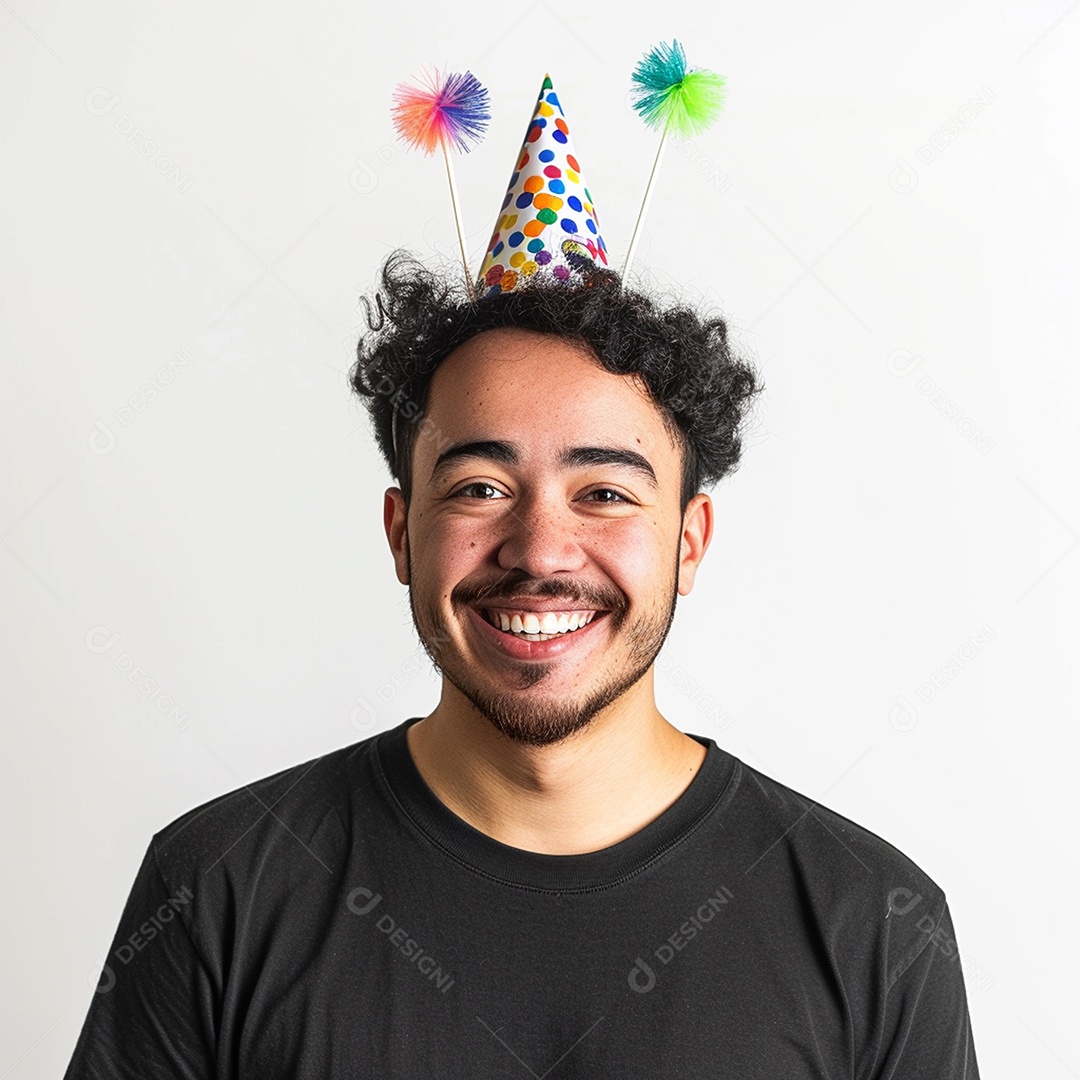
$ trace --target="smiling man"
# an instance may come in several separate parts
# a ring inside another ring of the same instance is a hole
[[[115,1077],[329,1080],[333,1078],[714,1078],[729,1080],[978,1080],[958,945],[943,888],[886,840],[759,771],[656,707],[654,666],[681,597],[689,597],[716,526],[709,488],[739,465],[741,427],[760,388],[755,371],[730,350],[724,320],[634,291],[604,266],[602,240],[581,242],[596,214],[581,198],[575,217],[517,215],[559,170],[532,125],[480,276],[479,296],[399,253],[388,258],[351,375],[395,483],[385,494],[382,516],[397,578],[407,589],[417,634],[442,677],[440,699],[425,717],[398,717],[377,734],[218,797],[155,832],[130,893],[68,1073],[68,1080]]]
[[[386,494],[385,520],[399,579],[409,586],[417,633],[445,676],[442,700],[432,714],[409,730],[409,747],[435,792],[466,820],[510,845],[554,853],[589,851],[619,841],[648,823],[685,789],[705,756],[701,745],[662,719],[653,700],[652,665],[671,624],[677,594],[688,593],[712,532],[712,501],[702,493],[681,504],[683,444],[639,380],[604,370],[583,344],[509,326],[483,332],[452,351],[432,378],[425,415],[441,438],[420,440],[412,452],[411,498],[394,488]],[[466,759],[452,751],[464,744],[475,752]],[[742,394],[753,384],[744,371]]]

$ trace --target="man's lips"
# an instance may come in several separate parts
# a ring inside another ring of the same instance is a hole
[[[595,636],[594,630],[610,612],[597,610],[589,622],[575,630],[555,634],[542,641],[531,641],[525,637],[498,629],[488,619],[485,610],[524,612],[534,612],[540,617],[547,612],[589,611],[595,609],[569,605],[566,601],[534,600],[529,602],[497,603],[486,602],[479,606],[467,605],[471,624],[476,627],[482,638],[507,656],[522,660],[547,660],[557,658],[590,642]]]

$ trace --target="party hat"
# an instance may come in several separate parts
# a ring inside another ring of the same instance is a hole
[[[529,124],[478,278],[477,291],[480,295],[512,291],[536,274],[550,275],[560,281],[567,281],[588,264],[607,266],[608,259],[591,196],[583,178],[563,110],[549,75],[545,75],[533,117]]]

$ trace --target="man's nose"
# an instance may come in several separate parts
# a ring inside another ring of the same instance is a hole
[[[508,512],[502,527],[502,539],[498,553],[499,564],[504,570],[519,569],[534,577],[542,578],[559,572],[580,570],[586,561],[579,534],[584,525],[562,498],[535,494],[522,500]]]

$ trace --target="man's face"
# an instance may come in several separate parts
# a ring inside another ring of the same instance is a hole
[[[487,330],[455,350],[437,369],[430,387],[426,415],[413,451],[411,500],[407,512],[398,488],[387,491],[385,522],[400,580],[409,585],[412,615],[422,643],[446,679],[506,736],[531,746],[563,740],[633,688],[648,672],[666,636],[678,594],[688,593],[711,532],[711,502],[701,493],[680,513],[681,453],[639,381],[605,371],[586,351],[561,339],[520,329]]]

